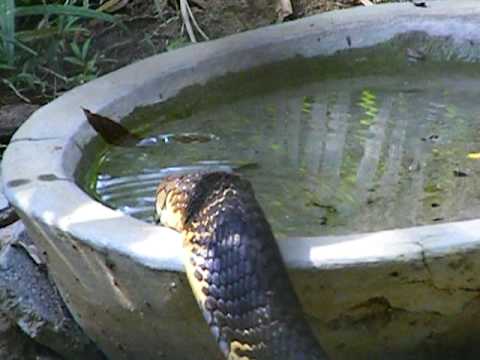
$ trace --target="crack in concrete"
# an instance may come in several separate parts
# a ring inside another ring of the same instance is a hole
[[[453,287],[445,288],[440,286],[435,283],[433,272],[428,262],[427,254],[423,245],[421,242],[415,241],[414,243],[420,248],[421,260],[423,265],[428,275],[428,280],[414,280],[407,283],[426,283],[430,285],[434,289],[441,292],[444,292],[450,295],[455,291],[476,292],[480,292],[480,288],[472,287],[473,288],[457,286],[459,287]]]
[[[432,270],[429,265],[425,249],[422,243],[418,241],[414,241],[414,244],[418,246],[420,251],[421,259],[422,264],[424,268],[428,275],[427,279],[423,280],[415,280],[408,282],[411,283],[422,283],[427,284],[437,291],[444,292],[448,293],[450,296],[452,289],[447,289],[440,287],[435,283],[433,274]]]
[[[416,242],[420,247],[421,260],[424,267],[428,274],[429,281],[428,282],[432,288],[433,288],[438,291],[445,292],[449,294],[451,294],[452,289],[446,289],[439,286],[435,283],[432,269],[431,269],[427,259],[426,252],[423,246],[420,242]]]
[[[480,292],[480,288],[473,288],[463,287],[459,287],[458,290],[459,290],[467,292]]]
[[[73,178],[65,177],[59,177],[54,174],[42,174],[38,176],[37,175],[37,179],[41,181],[50,182],[59,181],[74,182],[74,180]]]
[[[11,140],[10,143],[25,142],[36,142],[47,141],[58,140],[62,140],[62,138],[56,137],[48,137],[38,138],[28,137],[26,138],[19,138]]]
[[[392,305],[389,299],[385,296],[376,296],[359,303],[351,306],[345,309],[334,318],[327,321],[326,324],[330,329],[339,330],[343,328],[348,328],[359,325],[364,326],[384,327],[388,323],[390,323],[395,315],[402,315],[409,314],[415,316],[428,316],[432,318],[439,318],[447,315],[437,311],[419,310],[415,310]],[[308,314],[309,318],[322,322],[316,315]]]

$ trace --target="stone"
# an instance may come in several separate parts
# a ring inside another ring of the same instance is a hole
[[[13,134],[20,125],[35,111],[40,107],[36,105],[21,103],[16,104],[6,105],[0,108],[0,143],[7,143]]]
[[[62,360],[59,356],[27,337],[5,314],[0,313],[0,359],[5,360]]]
[[[42,345],[56,352],[66,359],[71,360],[83,359],[96,360],[104,359],[104,355],[97,349],[95,345],[83,332],[73,319],[54,286],[49,279],[45,267],[38,265],[30,256],[26,249],[34,246],[25,231],[21,231],[15,242],[6,244],[0,252],[0,310],[30,338]],[[22,242],[22,246],[17,245]]]
[[[3,227],[0,228],[0,249],[2,249],[5,245],[13,243],[16,239],[19,233],[20,234],[25,229],[21,221],[17,221],[10,225]]]

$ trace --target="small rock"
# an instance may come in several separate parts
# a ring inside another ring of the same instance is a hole
[[[0,253],[0,312],[4,313],[27,335],[32,339],[59,354],[69,360],[86,359],[97,360],[104,359],[103,355],[75,322],[55,288],[50,281],[44,267],[39,267],[30,257],[23,247],[15,246],[15,242],[5,246]],[[20,241],[28,245],[32,243],[24,231],[19,235]]]
[[[48,349],[43,347],[28,337],[4,314],[0,312],[0,359],[5,360],[63,360]]]
[[[24,121],[35,111],[40,107],[36,105],[21,103],[17,103],[19,104],[6,105],[0,108],[0,143],[8,143],[13,134]]]
[[[23,231],[25,229],[21,221],[18,221],[8,226],[1,228],[0,229],[0,249],[2,249],[6,244],[10,244],[16,241],[17,239],[18,234]]]

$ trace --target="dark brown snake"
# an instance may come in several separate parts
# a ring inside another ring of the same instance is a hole
[[[156,196],[156,210],[158,219],[161,223],[182,233],[186,273],[196,299],[219,347],[227,359],[287,360],[328,359],[320,346],[305,319],[298,299],[291,284],[278,247],[271,229],[248,181],[237,175],[220,172],[210,173],[198,173],[168,178],[159,185]]]

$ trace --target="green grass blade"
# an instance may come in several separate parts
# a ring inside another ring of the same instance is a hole
[[[6,70],[4,71],[11,70],[15,70],[15,67],[5,64],[4,64],[0,62],[0,70]]]
[[[26,51],[33,55],[37,56],[39,54],[31,48],[23,44],[19,41],[16,39],[14,39],[13,44],[15,46],[21,48]],[[10,41],[6,40],[3,35],[4,34],[0,33],[0,39],[7,43],[10,43]],[[18,33],[17,34],[18,36]]]
[[[13,65],[15,57],[15,44],[14,46],[15,38],[15,0],[0,0],[0,31],[2,36],[3,42],[3,47],[4,51],[7,56],[7,60],[9,65]]]
[[[113,16],[105,13],[78,6],[68,5],[35,5],[31,6],[27,6],[17,7],[15,10],[15,15],[18,16],[45,15],[58,15],[75,16],[83,18],[88,18],[100,20],[115,23],[125,29],[124,25],[117,19]]]
[[[47,39],[55,36],[58,35],[58,29],[54,27],[50,28],[46,28],[31,30],[18,31],[16,34],[16,38],[18,41],[27,43],[28,42],[37,41]]]

